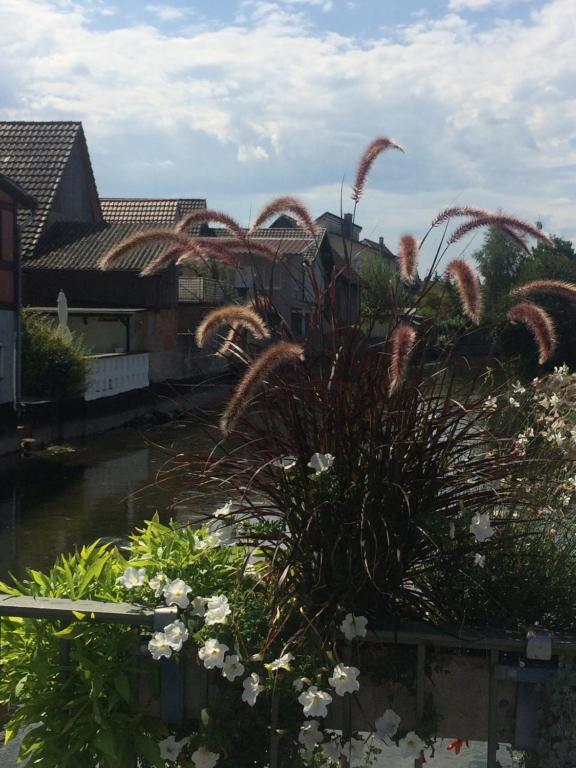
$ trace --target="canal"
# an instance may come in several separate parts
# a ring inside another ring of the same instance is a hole
[[[182,463],[183,454],[208,453],[218,436],[216,430],[183,421],[148,429],[121,429],[5,462],[0,467],[0,579],[6,579],[10,572],[20,576],[26,567],[47,569],[58,555],[97,538],[122,544],[134,528],[157,512],[163,521],[173,518],[181,522],[193,519],[222,500],[217,497],[209,498],[195,490],[183,476]]]

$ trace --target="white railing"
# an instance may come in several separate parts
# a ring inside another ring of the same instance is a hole
[[[113,396],[121,393],[149,387],[149,353],[137,353],[135,354],[111,354],[95,355],[87,357],[88,368],[87,372],[84,399],[88,401]]]
[[[224,286],[221,282],[211,278],[197,277],[192,278],[186,277],[179,277],[178,296],[180,303],[195,303],[218,304],[223,303],[226,298],[226,294]]]

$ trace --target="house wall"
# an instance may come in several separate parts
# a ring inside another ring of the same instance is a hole
[[[87,151],[82,135],[78,134],[62,176],[53,204],[47,219],[47,227],[56,222],[62,221],[71,222],[84,222],[91,223],[101,219],[97,199],[97,194],[87,155]]]
[[[69,316],[68,327],[75,336],[80,336],[91,352],[95,354],[102,354],[127,351],[127,336],[125,324],[115,318],[99,317],[89,317]],[[131,352],[141,351],[131,348]]]
[[[175,268],[170,268],[159,274],[147,277],[139,277],[137,272],[114,270],[103,272],[96,270],[62,270],[36,269],[24,266],[23,297],[23,305],[38,306],[56,306],[57,297],[60,289],[64,290],[70,307],[151,308],[162,308],[175,307],[177,303],[177,278]]]

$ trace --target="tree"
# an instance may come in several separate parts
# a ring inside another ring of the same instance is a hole
[[[485,306],[485,319],[489,322],[493,322],[501,317],[508,305],[508,297],[511,289],[518,281],[518,277],[522,269],[532,257],[516,245],[495,228],[491,228],[487,231],[482,248],[474,254],[483,283],[483,291]]]
[[[553,245],[541,242],[534,248],[530,256],[521,263],[512,286],[535,280],[560,280],[576,284],[576,253],[571,242],[555,236]],[[543,294],[536,296],[532,299],[547,311],[555,323],[558,342],[557,350],[551,361],[543,368],[550,371],[553,367],[566,363],[572,371],[576,369],[576,336],[573,331],[576,326],[576,306],[560,298]],[[537,365],[537,352],[530,333],[523,327],[515,326],[507,327],[502,337],[502,352],[507,356],[522,360],[521,372],[527,376],[540,375],[542,367]]]

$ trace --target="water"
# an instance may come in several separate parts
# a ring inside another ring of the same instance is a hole
[[[210,509],[221,499],[196,492],[183,477],[182,454],[208,453],[213,444],[210,429],[177,421],[165,427],[148,430],[124,429],[69,444],[70,453],[43,452],[0,467],[0,579],[5,579],[10,571],[20,575],[26,566],[46,570],[58,555],[97,538],[122,543],[134,528],[157,512],[162,519],[189,520]]]

